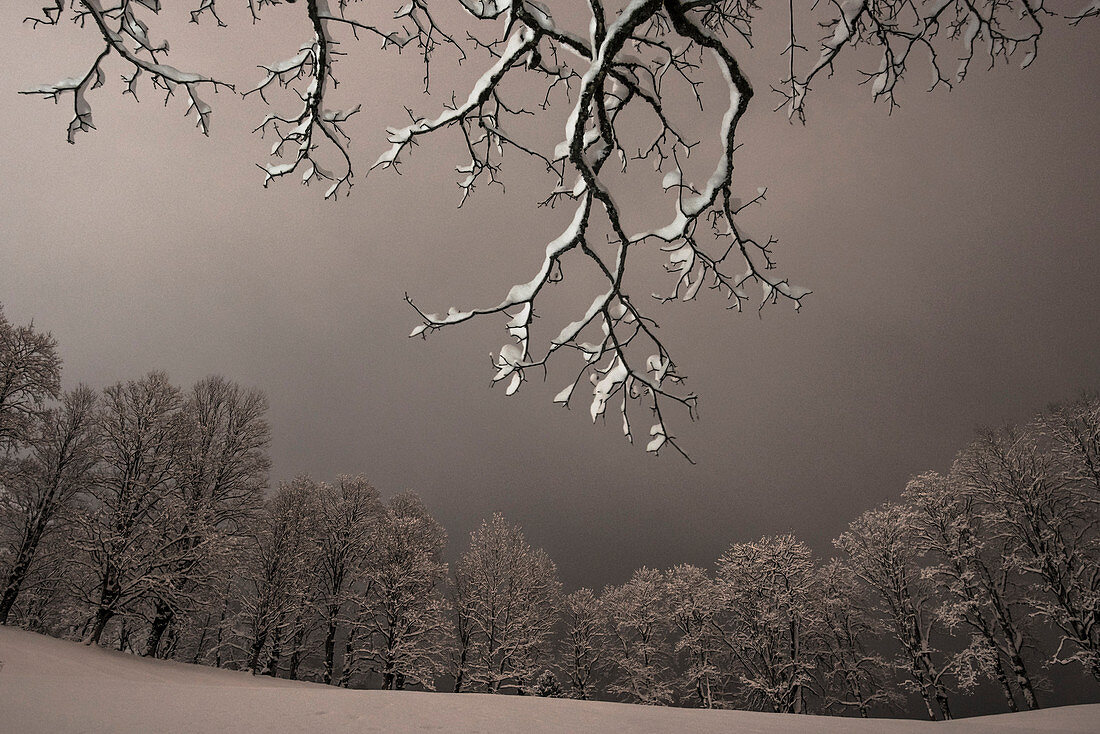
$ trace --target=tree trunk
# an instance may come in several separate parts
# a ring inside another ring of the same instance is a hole
[[[300,613],[295,620],[296,630],[292,640],[292,651],[289,663],[288,678],[292,680],[297,680],[300,667],[305,655],[305,639],[307,635],[307,629]]]
[[[265,631],[257,634],[250,647],[250,655],[248,669],[255,676],[259,669],[259,660],[264,646],[266,642],[267,632]]]
[[[1001,593],[992,573],[983,564],[979,568],[982,574],[982,581],[994,613],[996,625],[1005,641],[1010,664],[1014,678],[1023,696],[1025,705],[1032,711],[1039,708],[1031,681],[1021,654],[1023,636],[1012,616],[1011,609]]]
[[[973,626],[978,626],[989,652],[993,657],[993,665],[992,676],[1000,687],[1008,705],[1010,712],[1014,713],[1018,711],[1018,706],[1007,676],[1003,661],[998,651],[998,647],[992,631],[986,621],[979,613],[976,623],[972,623]]]
[[[118,637],[117,650],[120,652],[125,652],[128,648],[132,650],[130,642],[131,631],[127,620],[123,617],[118,629]]]
[[[210,614],[208,613],[204,622],[201,634],[196,646],[194,655],[191,661],[194,664],[199,664],[204,651],[204,646],[209,630],[210,618]]]
[[[927,678],[925,674],[920,656],[915,656],[912,661],[911,675],[916,683],[930,719],[935,722],[939,718],[935,709],[930,691],[932,684]]]
[[[17,575],[21,570],[17,565],[10,574],[2,596],[0,596],[0,625],[6,625],[11,610],[17,597],[22,584],[22,577]]]
[[[338,629],[337,619],[339,607],[334,608],[330,605],[329,609],[328,622],[324,644],[324,656],[325,654],[322,682],[327,685],[331,684],[333,676],[335,664],[335,642]]]
[[[943,687],[937,684],[935,687],[935,698],[945,721],[950,721],[952,717],[946,692]]]
[[[1025,704],[1029,710],[1036,710],[1040,708],[1031,680],[1021,656],[1018,652],[1011,653],[1011,665],[1015,679],[1022,693]]]
[[[344,653],[342,661],[341,675],[338,683],[339,687],[347,688],[350,683],[350,678],[353,670],[356,657],[354,647],[354,639],[356,635],[356,627],[352,625],[345,642]]]
[[[1011,713],[1016,713],[1019,709],[1002,662],[998,654],[994,672],[995,678],[1003,693]]]
[[[29,522],[30,526],[21,543],[15,562],[8,575],[3,594],[0,598],[0,625],[6,625],[11,610],[24,582],[39,544],[54,513],[53,506],[56,491],[51,489],[46,495],[40,498]]]
[[[224,624],[228,613],[231,585],[231,581],[227,586],[226,593],[218,624],[215,646],[215,660],[214,664],[216,668],[222,668],[222,642],[224,631]]]
[[[923,684],[920,688],[920,692],[928,714],[931,721],[937,721],[938,717],[927,688]]]
[[[177,625],[169,625],[165,638],[164,643],[160,651],[160,658],[164,660],[169,660],[173,659],[176,653],[179,640],[179,630]]]
[[[114,616],[114,612],[109,608],[101,606],[96,611],[92,625],[83,641],[85,645],[98,645],[105,627],[109,620]]]
[[[453,690],[454,693],[461,693],[465,682],[464,679],[467,665],[468,645],[462,640],[459,641],[460,646],[459,657]]]
[[[277,676],[277,671],[281,656],[281,648],[282,638],[281,631],[278,626],[273,630],[272,639],[272,644],[271,651],[262,674],[273,677]]]
[[[15,563],[8,575],[2,596],[0,596],[0,625],[6,625],[12,608],[20,591],[28,570],[30,562],[30,555],[21,547]],[[26,542],[22,545],[26,547]]]
[[[156,657],[161,645],[163,636],[174,616],[174,611],[166,604],[162,600],[158,600],[155,605],[155,615],[151,625],[144,652],[144,656],[149,657]]]

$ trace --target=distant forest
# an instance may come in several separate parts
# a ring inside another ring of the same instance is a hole
[[[320,482],[305,476],[269,488],[267,404],[262,392],[213,376],[182,390],[159,371],[97,391],[83,385],[64,391],[56,341],[34,325],[11,325],[0,308],[0,623],[143,655],[347,687],[511,693],[684,706],[867,716],[902,711],[938,719],[950,718],[952,703],[981,684],[1001,693],[1005,710],[1038,708],[1048,687],[1045,671],[1063,665],[1087,691],[1100,682],[1100,395],[1092,391],[1041,411],[1029,423],[979,431],[945,475],[932,472],[912,478],[898,499],[866,511],[834,540],[837,558],[821,559],[789,533],[731,545],[709,570],[685,564],[664,570],[641,568],[624,584],[565,592],[552,559],[498,513],[472,532],[456,563],[446,563],[447,533],[413,491],[385,498],[361,475]]]

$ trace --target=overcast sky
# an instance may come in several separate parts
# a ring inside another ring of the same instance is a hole
[[[1045,404],[1100,385],[1100,215],[1100,118],[1097,107],[1100,49],[1095,22],[1071,31],[1053,27],[1032,69],[978,70],[952,93],[923,94],[923,72],[906,88],[894,113],[873,104],[850,66],[818,86],[807,126],[789,125],[763,92],[744,124],[735,180],[749,192],[767,185],[768,203],[752,215],[753,230],[780,236],[778,257],[783,274],[814,291],[799,314],[781,307],[756,315],[728,313],[714,297],[660,309],[663,330],[701,403],[698,423],[674,415],[672,425],[697,465],[671,454],[654,457],[624,442],[614,418],[593,427],[584,404],[569,412],[550,404],[567,373],[527,385],[513,398],[490,386],[489,354],[502,344],[502,322],[489,321],[420,340],[405,337],[418,320],[401,298],[406,291],[431,310],[490,303],[536,270],[546,241],[561,229],[561,213],[536,209],[542,185],[527,184],[518,164],[506,194],[488,189],[459,211],[453,146],[420,149],[402,175],[361,174],[349,200],[323,203],[320,191],[286,183],[264,190],[259,169],[269,143],[249,133],[265,110],[257,103],[216,95],[213,135],[204,139],[184,117],[181,101],[120,99],[117,66],[94,98],[96,131],[66,145],[67,108],[15,93],[22,88],[82,73],[96,42],[67,29],[34,29],[19,21],[41,2],[2,3],[0,25],[5,61],[0,77],[0,192],[0,299],[10,320],[50,330],[60,343],[66,387],[84,381],[98,387],[162,368],[181,386],[215,372],[265,391],[271,403],[273,480],[362,473],[386,495],[407,488],[419,492],[451,534],[454,552],[482,518],[500,510],[556,559],[567,587],[623,582],[635,567],[710,563],[732,543],[790,531],[828,555],[831,541],[858,513],[900,493],[910,475],[946,468],[977,425],[1024,419]],[[433,113],[440,101],[418,94],[416,60],[357,51],[340,65],[343,98],[367,104],[351,129],[360,173],[385,148],[383,126],[402,123],[402,102]],[[222,10],[237,25],[224,32],[191,26],[171,36],[176,66],[231,68],[251,81],[257,63],[291,56],[309,29],[283,6],[255,29],[233,8]],[[699,119],[716,125],[720,102]]]

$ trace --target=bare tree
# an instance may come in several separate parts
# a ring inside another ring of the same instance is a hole
[[[594,698],[597,692],[597,675],[604,660],[608,636],[607,616],[599,599],[591,589],[582,588],[565,596],[562,602],[562,618],[564,625],[564,634],[560,648],[560,655],[569,685],[568,695],[584,701]]]
[[[176,474],[168,500],[174,511],[169,515],[172,524],[158,528],[165,536],[178,539],[179,545],[197,552],[180,554],[179,565],[164,569],[163,591],[154,598],[154,614],[146,644],[145,655],[156,655],[165,632],[180,611],[191,611],[226,569],[215,557],[231,552],[232,539],[239,536],[262,506],[270,461],[266,454],[270,433],[265,417],[267,406],[265,397],[257,390],[246,390],[220,376],[212,376],[195,384],[184,400],[181,410],[181,435],[175,451],[178,458]]]
[[[315,545],[313,533],[317,523],[317,484],[307,477],[301,477],[282,485],[266,505],[265,512],[254,530],[246,549],[248,562],[242,572],[241,608],[238,615],[246,656],[245,666],[254,674],[261,672],[272,674],[276,672],[290,625],[299,611],[309,605],[312,583],[310,572],[315,568],[313,556]]]
[[[1094,504],[1100,504],[1100,392],[1086,391],[1076,399],[1055,405],[1038,417],[1034,429],[1049,442],[1049,449],[1062,461],[1068,480],[1083,494],[1083,499]]]
[[[743,689],[743,700],[750,708],[786,713],[805,713],[806,691],[813,681],[817,638],[820,632],[820,615],[815,603],[817,599],[814,588],[815,567],[809,548],[790,535],[763,537],[758,542],[733,544],[718,561],[716,590],[721,600],[722,609],[713,627],[718,630]]]
[[[929,472],[910,480],[903,496],[916,510],[915,539],[921,552],[929,555],[930,572],[947,597],[939,613],[949,627],[962,625],[970,631],[971,645],[966,652],[972,660],[971,668],[995,681],[1000,688],[1011,711],[1019,710],[1011,683],[1017,685],[1028,709],[1038,708],[1033,684],[1023,656],[1026,637],[1021,610],[1015,608],[1020,601],[1015,592],[1016,574],[1003,563],[1007,552],[1002,539],[986,519],[987,513],[955,478]]]
[[[34,559],[20,588],[20,592],[10,612],[8,624],[15,624],[24,629],[65,639],[80,638],[88,627],[88,608],[73,594],[73,589],[79,588],[84,579],[83,568],[72,562],[74,547],[68,529],[72,527],[72,518],[66,518],[58,522],[57,532],[52,527],[40,540]],[[70,508],[67,514],[79,515],[79,502],[76,509]]]
[[[50,398],[56,398],[60,390],[61,361],[56,352],[56,342],[49,333],[38,332],[32,323],[26,326],[15,326],[8,321],[0,304],[0,457],[22,443],[28,435],[32,419],[42,411]]]
[[[453,692],[460,693],[467,689],[470,682],[472,664],[475,598],[471,586],[473,579],[459,573],[456,566],[447,595],[450,602],[453,636],[450,652],[448,670],[453,679]]]
[[[165,570],[191,556],[199,549],[180,545],[178,536],[164,536],[158,529],[171,525],[169,497],[175,479],[181,426],[179,411],[182,402],[179,390],[170,384],[165,374],[156,371],[139,380],[119,383],[104,390],[98,425],[102,438],[102,472],[90,489],[90,506],[76,527],[75,544],[82,551],[76,558],[87,571],[87,582],[80,594],[94,609],[92,622],[84,641],[89,644],[97,644],[108,621],[121,611],[132,611],[133,603],[151,597],[164,588],[159,585]]]
[[[436,675],[443,669],[444,646],[451,632],[444,593],[448,565],[442,560],[447,538],[445,529],[429,514],[420,498],[411,491],[392,496],[379,518],[373,536],[373,550],[364,572],[371,578],[365,611],[360,623],[364,638],[362,655],[366,665],[381,677],[382,688],[396,690],[415,685],[434,691]]]
[[[860,0],[797,4],[757,20],[761,7],[752,0],[642,0],[609,4],[594,0],[583,6],[520,0],[462,0],[447,9],[422,0],[394,6],[314,0],[288,6],[271,0],[249,0],[252,20],[269,11],[298,14],[304,43],[284,61],[259,60],[266,75],[245,94],[264,98],[288,88],[255,129],[272,139],[273,162],[264,165],[264,185],[281,178],[323,183],[326,198],[349,191],[357,165],[349,152],[346,123],[361,107],[352,100],[337,100],[336,67],[355,39],[370,38],[384,49],[417,49],[427,91],[434,62],[475,64],[480,72],[465,88],[444,89],[435,110],[388,129],[388,146],[369,168],[397,170],[413,148],[450,131],[464,148],[458,183],[463,202],[478,188],[502,184],[504,157],[522,157],[546,172],[545,204],[568,207],[573,216],[557,237],[533,245],[543,253],[529,279],[504,290],[504,297],[483,306],[430,313],[418,308],[417,336],[485,316],[502,319],[508,340],[494,356],[494,381],[506,381],[509,395],[563,352],[576,355],[576,375],[554,399],[567,405],[582,379],[592,380],[589,412],[594,420],[617,407],[626,437],[643,436],[649,451],[678,446],[667,420],[668,406],[680,406],[693,416],[696,397],[682,387],[680,374],[646,304],[651,288],[636,271],[654,248],[664,251],[672,284],[658,300],[692,300],[704,285],[738,308],[785,302],[797,308],[809,291],[774,273],[775,237],[754,237],[744,228],[744,209],[764,199],[764,190],[734,179],[734,152],[742,142],[738,128],[756,93],[745,69],[778,49],[787,59],[769,81],[787,118],[804,120],[808,95],[822,77],[842,68],[849,57],[867,60],[855,77],[868,85],[872,97],[892,107],[905,77],[916,67],[931,68],[932,89],[962,81],[975,58],[993,64],[1019,58],[1028,67],[1051,20],[1077,24],[1098,13],[1094,2],[1078,12],[1060,13],[1032,0],[944,0],[930,3]],[[54,0],[33,23],[47,27],[70,17],[96,37],[98,50],[72,77],[23,90],[70,106],[69,140],[92,128],[91,92],[105,82],[104,61],[115,56],[125,69],[123,92],[136,96],[146,78],[159,96],[182,96],[201,131],[207,134],[212,110],[199,92],[234,88],[229,83],[168,65],[168,43],[150,40],[161,3],[148,0],[121,0],[107,8],[100,0]],[[595,274],[598,284],[574,301],[573,315],[535,331],[545,291],[565,277],[565,269]],[[627,187],[649,186],[666,208],[656,224],[650,211],[632,211],[617,194]],[[752,41],[757,23],[784,27],[782,48],[757,48]],[[191,20],[225,24],[213,0],[195,0]],[[702,131],[693,129],[682,110],[715,106]],[[658,177],[621,176],[631,165],[656,168]],[[564,134],[548,141],[544,131],[564,118]],[[719,95],[709,93],[714,76],[722,80]]]
[[[599,597],[609,619],[610,632],[607,650],[613,677],[608,687],[609,692],[625,697],[628,701],[649,705],[664,705],[672,702],[674,693],[672,662],[673,644],[666,597],[665,578],[660,571],[643,567],[634,572],[630,580],[621,586],[607,587]]]
[[[819,568],[817,589],[822,617],[822,638],[817,654],[821,662],[817,667],[825,710],[856,710],[862,718],[867,718],[873,706],[880,705],[892,706],[900,702],[900,697],[892,689],[890,667],[882,656],[874,651],[869,643],[878,631],[877,621],[869,612],[865,591],[852,571],[836,558]]]
[[[937,627],[936,605],[933,590],[923,576],[918,563],[913,531],[915,523],[910,510],[896,503],[886,503],[878,508],[867,511],[849,525],[849,530],[839,536],[833,543],[848,556],[847,565],[879,598],[891,634],[903,649],[897,665],[908,674],[911,686],[919,693],[932,720],[951,718],[946,682],[953,671],[954,660],[943,660],[934,646],[934,634]]]
[[[682,678],[684,686],[701,708],[713,708],[723,694],[723,679],[729,676],[720,667],[723,649],[715,623],[721,606],[719,588],[703,569],[687,564],[679,564],[666,573],[666,593],[670,623],[677,636],[673,650],[683,658],[684,674]]]
[[[6,624],[13,606],[38,554],[44,537],[64,526],[67,515],[80,495],[88,490],[94,478],[93,472],[98,460],[98,429],[96,421],[96,395],[89,387],[81,386],[63,395],[59,406],[40,413],[35,417],[33,432],[25,438],[29,446],[29,455],[14,464],[4,482],[5,492],[0,504],[0,521],[12,560],[5,570],[0,598],[0,624]]]
[[[497,693],[509,688],[523,692],[533,685],[549,652],[550,637],[555,623],[560,587],[555,566],[546,553],[529,545],[520,528],[509,524],[501,514],[495,514],[472,533],[469,546],[455,567],[458,613],[466,618],[459,621],[458,630],[468,630],[468,650],[464,675],[472,683],[481,684],[486,692]]]
[[[363,477],[340,476],[334,484],[321,484],[318,488],[317,567],[320,605],[325,627],[322,682],[331,684],[336,660],[336,639],[353,591],[352,587],[356,578],[365,574],[369,555],[373,552],[374,541],[372,534],[381,511],[381,502],[377,490]]]
[[[1083,500],[1060,458],[1037,443],[1035,433],[1008,426],[998,430],[986,430],[957,458],[953,470],[970,492],[988,508],[988,518],[1009,542],[1005,551],[1005,562],[1011,570],[1031,575],[1038,581],[1031,603],[1035,611],[1057,626],[1063,638],[1052,659],[1058,663],[1078,662],[1100,682],[1100,606],[1095,602],[1100,594],[1100,540],[1097,535],[1098,517]]]

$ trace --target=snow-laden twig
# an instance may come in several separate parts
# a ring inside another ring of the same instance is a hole
[[[159,13],[160,3],[153,0],[123,0],[117,5],[105,9],[101,0],[73,0],[68,7],[73,20],[82,25],[89,22],[100,33],[104,46],[82,76],[22,90],[22,94],[43,96],[56,102],[66,95],[71,95],[74,115],[68,126],[68,142],[75,143],[75,134],[95,129],[88,93],[104,84],[103,62],[112,53],[120,57],[132,70],[131,75],[122,77],[126,83],[125,92],[137,97],[137,82],[144,73],[154,87],[165,95],[165,103],[179,88],[183,90],[188,102],[185,114],[194,114],[196,125],[205,136],[209,134],[212,109],[199,95],[199,87],[234,89],[231,84],[196,73],[182,71],[164,62],[169,50],[168,41],[157,43],[150,40],[148,26],[134,6],[139,5],[155,14]],[[44,7],[42,18],[28,18],[34,24],[58,24],[66,9],[63,0],[56,0],[55,5]],[[206,5],[212,13],[213,1],[207,0],[196,12],[200,15]]]
[[[547,244],[530,277],[488,305],[433,314],[413,305],[421,321],[411,335],[421,336],[480,317],[504,317],[507,342],[492,355],[493,379],[513,395],[536,370],[544,375],[568,353],[580,358],[570,381],[553,400],[569,407],[583,379],[590,383],[589,416],[596,421],[617,409],[628,441],[643,433],[648,450],[681,449],[667,419],[672,406],[695,416],[696,396],[687,389],[649,307],[655,304],[694,300],[705,288],[722,296],[734,311],[785,303],[797,310],[809,291],[776,274],[776,238],[751,236],[741,213],[766,197],[762,187],[746,202],[736,196],[746,185],[733,177],[739,125],[755,93],[741,62],[755,47],[756,0],[626,0],[614,6],[602,0],[586,0],[587,30],[557,24],[551,7],[538,0],[461,0],[449,15],[426,0],[408,0],[376,22],[377,5],[346,0],[305,0],[290,10],[310,25],[311,37],[287,60],[260,66],[265,76],[246,93],[265,100],[279,89],[291,92],[290,112],[277,99],[255,131],[273,137],[263,182],[295,176],[305,183],[324,181],[326,199],[350,191],[355,168],[345,123],[362,108],[357,103],[330,104],[337,85],[334,68],[347,38],[379,40],[383,49],[415,48],[424,66],[425,92],[442,48],[460,64],[487,57],[470,87],[452,92],[434,116],[409,112],[409,122],[388,129],[388,146],[368,168],[397,170],[414,148],[445,133],[457,134],[465,152],[456,166],[461,207],[480,187],[503,186],[505,156],[527,157],[547,171],[549,184],[540,205],[571,207],[571,223]],[[992,63],[1022,56],[1021,67],[1033,63],[1046,21],[1059,16],[1039,0],[822,0],[809,6],[788,1],[785,76],[775,88],[789,118],[804,120],[809,89],[861,46],[875,51],[876,61],[858,73],[875,98],[894,106],[899,85],[919,61],[931,70],[931,88],[962,80],[977,57]],[[168,42],[153,39],[146,19],[160,11],[160,0],[120,0],[108,9],[100,0],[54,0],[32,24],[53,25],[66,15],[98,32],[105,44],[83,74],[24,92],[73,103],[68,138],[94,128],[89,93],[104,83],[103,61],[115,53],[130,67],[124,92],[135,96],[144,77],[169,96],[182,87],[199,128],[208,133],[211,109],[197,92],[230,85],[167,65]],[[617,202],[618,188],[644,185],[626,169],[641,160],[655,168],[672,208],[662,225],[654,227]],[[573,321],[536,329],[545,291],[577,264],[600,281],[573,306]],[[694,180],[688,156],[701,150],[678,115],[684,102],[698,105],[719,146],[705,181]],[[639,298],[638,251],[661,250],[673,285],[650,298]],[[543,140],[519,119],[548,119],[553,107],[566,104],[569,114],[561,140]],[[720,77],[728,101],[720,115],[710,116],[709,74]],[[193,0],[192,21],[208,16],[223,24],[212,0]],[[816,55],[800,39],[815,22],[824,34]],[[1073,25],[1100,14],[1094,2],[1062,18]],[[252,18],[284,4],[275,0],[247,0]],[[474,28],[461,33],[449,27],[457,13]],[[532,93],[540,100],[530,110],[517,98]]]

